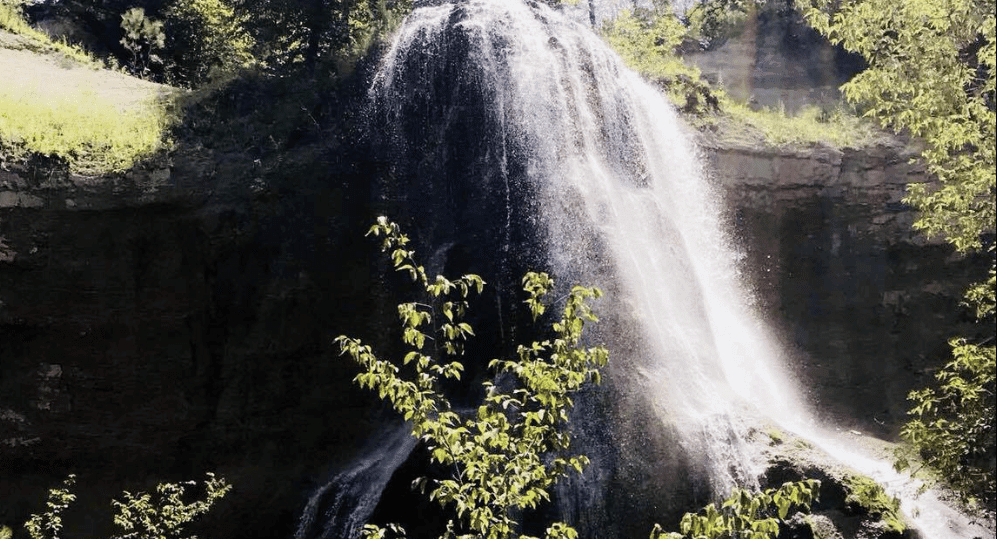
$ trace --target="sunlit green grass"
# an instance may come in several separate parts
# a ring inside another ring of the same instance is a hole
[[[34,154],[58,158],[66,163],[71,171],[83,174],[100,174],[128,169],[141,159],[169,145],[166,133],[171,121],[164,102],[150,100],[143,103],[113,101],[107,92],[98,91],[104,84],[99,75],[73,76],[69,70],[55,78],[40,65],[38,71],[9,74],[8,83],[0,86],[0,157],[9,163],[23,160]],[[48,55],[55,53],[71,64],[97,68],[104,65],[79,48],[52,40],[46,35],[27,24],[21,15],[20,8],[9,0],[0,0],[0,28],[24,38],[16,43],[33,52]]]
[[[848,147],[857,148],[871,145],[885,139],[886,135],[872,122],[840,107],[826,110],[816,106],[805,106],[793,115],[780,108],[775,109],[769,108],[754,110],[745,105],[727,100],[723,107],[723,112],[736,122],[755,129],[762,135],[767,143],[776,146],[822,144],[841,148]]]
[[[0,89],[0,147],[7,157],[23,157],[31,153],[58,157],[65,160],[73,171],[85,174],[97,174],[128,169],[142,158],[168,145],[163,133],[168,125],[168,117],[161,105],[154,103],[136,110],[122,111],[90,91],[81,91],[56,99],[41,96],[36,92],[12,92],[7,89]]]

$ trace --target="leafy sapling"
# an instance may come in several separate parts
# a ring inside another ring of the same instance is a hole
[[[459,380],[464,369],[461,359],[466,341],[475,334],[465,319],[471,294],[481,294],[485,283],[478,275],[469,274],[453,280],[440,275],[430,279],[408,246],[409,240],[394,223],[381,216],[367,234],[379,237],[396,270],[407,273],[419,287],[420,300],[398,305],[403,341],[408,349],[399,364],[377,358],[369,345],[344,335],[335,339],[344,354],[348,354],[364,369],[354,380],[360,386],[375,391],[411,424],[413,435],[422,439],[429,450],[431,460],[450,469],[450,476],[440,480],[420,478],[413,485],[453,514],[442,538],[532,539],[521,533],[520,513],[550,499],[550,490],[557,481],[572,471],[580,473],[588,463],[587,457],[569,452],[571,438],[566,428],[573,395],[591,383],[599,383],[599,371],[609,360],[605,347],[582,347],[582,335],[585,323],[598,321],[588,302],[602,295],[599,289],[575,286],[566,297],[561,318],[551,326],[553,338],[518,346],[516,359],[492,360],[488,365],[496,374],[505,373],[510,383],[483,383],[486,396],[473,412],[456,412],[440,386],[443,380]],[[547,273],[528,272],[522,282],[535,323],[548,307],[542,300],[555,284]],[[367,539],[404,536],[404,530],[395,524],[385,528],[368,524],[362,535]],[[565,523],[553,523],[545,532],[546,539],[574,539],[578,533]]]

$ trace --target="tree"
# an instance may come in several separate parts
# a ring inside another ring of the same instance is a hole
[[[254,62],[253,51],[255,44],[245,27],[245,18],[237,13],[232,5],[224,0],[173,0],[165,10],[166,36],[171,57],[167,67],[171,83],[192,87],[233,74],[240,69],[248,67]]]
[[[565,429],[575,394],[589,384],[600,382],[599,369],[607,363],[608,351],[600,346],[585,348],[581,345],[584,324],[598,320],[587,302],[602,295],[598,289],[574,286],[565,300],[561,318],[552,324],[553,338],[517,347],[517,358],[489,362],[497,381],[484,381],[485,399],[468,413],[456,410],[444,394],[443,381],[460,379],[465,342],[474,335],[473,329],[465,320],[470,295],[481,293],[485,283],[478,275],[469,274],[452,280],[440,275],[431,280],[406,247],[409,241],[396,224],[380,217],[368,235],[383,236],[382,249],[389,252],[396,271],[406,272],[418,286],[419,300],[398,305],[403,341],[408,350],[399,364],[380,359],[358,339],[342,336],[336,339],[343,353],[352,357],[363,369],[354,382],[375,391],[412,425],[412,434],[426,442],[432,461],[450,469],[451,476],[440,480],[418,479],[415,485],[454,514],[443,537],[476,537],[492,539],[523,538],[518,515],[550,498],[550,490],[557,480],[572,471],[579,472],[589,463],[586,457],[569,453],[571,436]],[[523,279],[526,301],[535,321],[546,311],[543,298],[555,284],[546,273],[529,272]],[[555,523],[546,529],[545,538],[573,539],[578,533],[565,523]],[[365,538],[384,538],[389,530],[401,535],[405,532],[395,524],[386,529],[369,524],[364,531]]]
[[[240,11],[247,19],[247,27],[257,43],[256,56],[267,68],[280,69],[301,64],[313,73],[319,65],[331,65],[333,69],[340,70],[352,63],[367,50],[369,46],[395,29],[412,8],[412,0],[240,0]]]
[[[128,65],[132,73],[138,76],[148,76],[153,64],[162,64],[162,59],[159,55],[161,50],[165,45],[166,37],[163,31],[163,22],[147,17],[143,8],[136,7],[130,9],[121,15],[121,28],[124,34],[120,42],[131,55],[130,61]]]
[[[986,251],[991,260],[990,274],[966,293],[967,303],[975,309],[984,336],[975,342],[965,339],[951,340],[954,357],[938,375],[938,387],[912,392],[912,419],[904,426],[902,434],[932,467],[942,471],[948,481],[966,492],[994,500],[994,369],[993,323],[995,296],[994,243],[995,187],[995,74],[997,70],[995,0],[810,0],[804,14],[812,26],[848,50],[862,55],[870,66],[842,87],[845,97],[887,127],[924,141],[923,161],[938,182],[911,184],[905,200],[921,212],[914,226],[930,236],[941,236],[961,252]]]

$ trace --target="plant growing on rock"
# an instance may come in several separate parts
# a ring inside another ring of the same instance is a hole
[[[887,529],[898,534],[903,533],[907,527],[902,516],[899,499],[888,495],[881,485],[868,477],[860,476],[846,476],[843,481],[847,493],[845,501],[846,505],[859,510],[879,519],[882,524]]]
[[[485,283],[478,275],[469,274],[453,280],[440,275],[430,279],[407,247],[409,240],[394,223],[382,217],[371,228],[368,235],[383,236],[382,249],[389,253],[396,271],[407,272],[419,288],[420,299],[398,305],[403,342],[409,350],[398,364],[377,358],[370,347],[353,338],[341,336],[336,339],[343,353],[352,357],[363,369],[354,382],[376,392],[412,425],[412,434],[426,442],[432,460],[450,470],[450,476],[441,480],[418,479],[414,485],[454,514],[442,538],[523,538],[518,515],[548,499],[555,481],[573,471],[581,472],[589,459],[569,453],[571,437],[565,430],[574,395],[588,384],[600,382],[599,369],[607,363],[608,351],[600,346],[585,348],[581,345],[584,324],[598,320],[587,302],[602,295],[598,289],[574,286],[565,300],[561,318],[552,325],[553,338],[518,346],[516,359],[490,361],[489,366],[503,383],[484,382],[486,397],[471,413],[458,412],[444,395],[441,382],[460,379],[464,366],[458,359],[463,355],[465,342],[475,333],[465,320],[470,295],[481,292]],[[543,298],[555,283],[546,273],[529,272],[523,278],[526,301],[535,321],[546,311]],[[545,538],[575,538],[578,533],[565,523],[553,523],[546,531]],[[401,536],[405,531],[395,524],[386,528],[370,525],[364,528],[364,538],[386,538],[388,531]]]

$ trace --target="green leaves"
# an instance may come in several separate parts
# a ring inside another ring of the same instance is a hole
[[[147,493],[132,494],[127,491],[123,493],[125,502],[113,500],[112,505],[117,511],[113,521],[127,533],[114,539],[180,539],[187,537],[183,530],[185,526],[201,515],[207,513],[213,505],[231,490],[231,486],[223,479],[216,479],[214,474],[209,473],[204,483],[205,499],[185,503],[186,491],[187,486],[196,486],[196,482],[190,481],[183,483],[162,483],[157,486],[155,498]]]
[[[32,539],[57,539],[63,526],[62,517],[62,512],[70,506],[76,499],[76,495],[71,490],[75,482],[76,476],[71,473],[63,483],[64,489],[50,489],[47,503],[48,511],[41,514],[33,514],[26,523],[25,527]]]
[[[718,509],[715,503],[708,505],[697,513],[686,513],[680,523],[681,533],[667,533],[657,524],[651,533],[650,539],[723,539],[735,537],[754,539],[775,539],[779,532],[779,522],[785,520],[792,510],[807,511],[816,499],[819,492],[820,481],[811,479],[795,482],[787,482],[777,489],[768,489],[762,492],[755,493],[742,489],[735,489],[728,498],[723,501]]]
[[[127,491],[123,493],[124,502],[112,499],[112,505],[115,509],[114,521],[125,533],[112,539],[197,539],[186,534],[184,528],[198,517],[208,512],[214,504],[226,495],[233,488],[226,481],[208,473],[203,485],[204,498],[187,502],[187,487],[198,485],[195,481],[180,483],[162,483],[157,486],[155,496],[148,493],[133,494]],[[25,525],[31,539],[57,539],[63,526],[61,514],[77,497],[70,491],[75,482],[75,475],[69,475],[62,489],[49,490],[48,512],[33,515]]]
[[[609,359],[605,347],[580,348],[584,323],[598,320],[587,302],[602,295],[596,288],[574,287],[564,301],[562,317],[551,326],[554,338],[519,346],[516,360],[492,360],[488,366],[497,373],[510,373],[511,379],[500,388],[488,381],[483,384],[487,396],[469,415],[454,412],[440,385],[441,379],[460,379],[465,342],[476,334],[464,319],[472,293],[481,294],[485,283],[479,276],[471,274],[452,280],[439,275],[430,280],[412,251],[405,248],[409,240],[394,223],[381,216],[367,234],[382,238],[382,250],[389,253],[395,270],[408,272],[423,297],[398,306],[403,344],[411,349],[401,358],[404,371],[392,363],[378,359],[367,345],[343,335],[335,339],[342,353],[351,356],[364,370],[354,379],[359,386],[374,390],[412,425],[413,434],[425,440],[432,461],[450,467],[452,477],[436,481],[420,479],[413,485],[423,491],[430,486],[429,497],[455,513],[445,537],[470,537],[496,539],[519,537],[518,514],[550,499],[549,490],[558,479],[573,471],[580,473],[588,463],[587,457],[570,454],[570,437],[564,430],[573,403],[571,395],[599,379],[599,370]],[[544,296],[555,286],[548,274],[529,272],[522,282],[528,297],[525,302],[536,321],[547,311]],[[557,523],[547,529],[546,539],[574,539],[578,534],[567,524]],[[390,530],[370,525],[363,537],[387,537]]]
[[[936,386],[913,391],[907,397],[913,404],[908,413],[911,419],[901,429],[901,437],[911,445],[916,454],[901,450],[897,464],[898,468],[908,468],[914,460],[920,459],[941,473],[951,485],[957,487],[967,499],[973,495],[992,501],[997,490],[994,473],[995,445],[994,415],[995,379],[997,368],[997,354],[994,346],[983,346],[969,343],[963,339],[953,339],[950,343],[954,359],[936,374]]]

